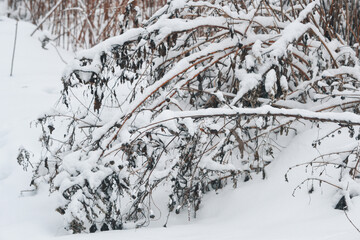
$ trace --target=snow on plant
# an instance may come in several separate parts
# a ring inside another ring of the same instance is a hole
[[[355,138],[356,141],[353,141],[349,144],[342,146],[335,150],[322,154],[311,160],[296,165],[290,168],[285,175],[285,180],[289,181],[291,171],[295,168],[304,168],[307,173],[308,177],[294,188],[293,195],[306,184],[309,194],[313,193],[317,187],[321,188],[323,184],[336,189],[337,191],[337,201],[333,208],[343,210],[347,210],[352,207],[351,199],[360,195],[359,180],[360,176],[359,172],[360,154],[360,147],[359,143],[360,137],[360,129],[355,130],[354,126],[350,125],[345,126],[340,124],[338,127],[321,137],[315,140],[312,144],[312,146],[317,149],[322,142],[326,142],[329,138],[333,138],[337,135],[346,134],[348,133],[350,139]]]
[[[266,167],[282,149],[283,143],[296,133],[299,123],[309,121],[317,124],[321,122],[332,122],[344,127],[360,124],[358,113],[359,100],[349,96],[357,96],[360,76],[358,54],[326,20],[326,6],[319,1],[237,1],[206,1],[172,0],[155,14],[139,28],[133,28],[94,47],[79,53],[72,63],[68,65],[63,77],[62,103],[58,108],[39,118],[38,122],[42,128],[41,140],[46,152],[34,172],[33,184],[48,183],[51,192],[58,191],[63,195],[62,203],[56,210],[65,216],[66,228],[75,233],[146,226],[158,213],[152,196],[158,191],[168,191],[168,211],[178,213],[185,210],[190,220],[202,204],[203,193],[219,189],[230,183],[235,187],[240,183],[257,177],[266,178]],[[330,31],[333,37],[326,35],[326,31]]]

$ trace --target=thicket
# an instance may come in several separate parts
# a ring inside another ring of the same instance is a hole
[[[110,37],[118,35],[124,32],[124,30],[134,27],[139,27],[142,20],[149,18],[156,10],[165,5],[166,0],[8,0],[9,12],[9,16],[30,21],[40,29],[49,31],[52,36],[47,36],[58,45],[68,49],[74,50],[92,47]]]
[[[32,185],[47,183],[51,192],[61,192],[63,202],[56,210],[66,218],[66,228],[74,233],[145,226],[159,214],[153,195],[160,191],[168,193],[168,213],[186,211],[189,219],[196,216],[197,210],[201,207],[204,194],[230,184],[236,186],[257,177],[266,178],[266,168],[283,148],[281,143],[288,141],[296,134],[299,126],[307,122],[315,128],[327,122],[339,124],[336,132],[346,128],[352,138],[359,135],[356,125],[360,125],[359,92],[360,87],[358,1],[341,1],[305,0],[240,1],[222,0],[206,1],[172,0],[137,28],[133,28],[90,49],[79,53],[73,62],[69,64],[63,77],[62,100],[57,109],[37,119],[42,131],[41,141],[45,150],[43,157],[35,167]],[[317,159],[307,164],[315,169],[314,176],[304,181],[318,180],[344,189],[336,183],[321,178],[321,169],[335,166],[338,172],[335,178],[348,183],[358,184],[359,168],[359,147],[326,156],[342,155],[339,158]],[[322,142],[320,138],[311,143],[315,147]],[[350,189],[346,198],[357,193]]]

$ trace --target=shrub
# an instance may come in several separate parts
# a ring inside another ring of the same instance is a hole
[[[39,118],[38,122],[42,128],[41,140],[46,152],[34,171],[33,184],[48,183],[51,192],[59,191],[64,199],[57,210],[64,215],[67,223],[66,228],[76,233],[90,231],[125,228],[146,226],[154,216],[153,194],[164,189],[168,192],[168,211],[178,213],[186,209],[189,220],[201,206],[203,193],[221,188],[230,183],[235,187],[240,183],[257,177],[266,178],[266,167],[282,149],[281,143],[290,139],[296,132],[300,123],[309,122],[318,127],[323,122],[337,123],[341,128],[360,124],[358,99],[347,98],[358,92],[359,83],[358,49],[353,44],[358,36],[342,29],[349,29],[349,24],[343,25],[333,22],[328,14],[333,5],[324,1],[206,1],[172,0],[138,28],[133,28],[90,49],[79,53],[72,63],[68,65],[63,78],[62,104],[55,110]]]

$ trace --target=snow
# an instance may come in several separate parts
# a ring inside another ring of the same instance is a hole
[[[265,116],[272,115],[285,116],[309,120],[317,120],[323,122],[329,122],[331,121],[339,123],[350,123],[356,125],[360,125],[360,116],[356,114],[348,112],[343,112],[339,113],[333,112],[314,112],[309,110],[303,109],[279,109],[266,105],[261,107],[255,108],[238,108],[232,107],[231,109],[227,108],[212,108],[202,109],[194,111],[187,111],[175,112],[167,110],[163,111],[154,121],[156,125],[157,122],[164,122],[173,120],[179,118],[197,118],[206,116],[210,117],[217,116],[238,116],[252,116],[250,115]]]
[[[34,129],[29,129],[31,121],[35,120],[39,114],[51,108],[59,97],[59,92],[61,88],[61,83],[55,76],[61,76],[61,69],[64,65],[56,53],[55,49],[51,49],[47,51],[41,49],[41,43],[35,38],[28,38],[29,31],[34,27],[30,24],[22,22],[19,23],[19,29],[17,45],[14,63],[13,77],[9,77],[10,73],[13,44],[15,29],[15,21],[4,18],[0,18],[0,35],[2,35],[0,49],[1,54],[0,63],[0,72],[2,111],[0,115],[0,131],[2,134],[0,136],[0,150],[6,150],[9,138],[18,143],[21,139],[25,140],[22,144],[34,142],[25,135],[35,132]],[[4,160],[0,162],[0,179],[11,173],[4,168],[11,168],[12,164],[8,165]],[[11,146],[16,154],[18,146]],[[10,150],[8,154],[13,155]],[[2,163],[7,166],[2,167]]]
[[[321,129],[312,128],[300,132],[286,147],[277,159],[268,166],[266,179],[262,181],[260,176],[246,183],[241,184],[235,189],[229,187],[205,195],[201,209],[197,214],[198,218],[188,222],[186,214],[171,215],[167,228],[161,227],[167,214],[163,211],[161,220],[153,221],[149,228],[78,235],[68,235],[62,228],[62,217],[55,210],[58,200],[56,194],[50,196],[46,188],[41,187],[36,195],[20,191],[29,189],[30,173],[23,172],[22,168],[16,164],[17,149],[22,146],[31,151],[33,162],[40,157],[41,147],[37,141],[41,131],[30,123],[42,113],[54,107],[60,96],[61,84],[60,77],[65,66],[52,46],[48,46],[49,50],[42,49],[38,33],[33,37],[29,36],[35,27],[28,23],[19,22],[19,32],[15,58],[14,77],[9,77],[15,26],[15,21],[0,16],[0,100],[1,104],[0,123],[0,240],[43,240],[55,239],[74,240],[103,240],[119,238],[126,239],[201,239],[216,240],[220,239],[277,240],[285,239],[304,240],[318,240],[359,239],[359,234],[350,224],[342,211],[334,210],[334,206],[338,200],[338,192],[334,189],[325,187],[324,191],[316,187],[312,195],[307,194],[306,185],[292,197],[292,190],[307,176],[303,169],[295,169],[289,173],[289,183],[285,182],[284,175],[289,167],[311,160],[319,154],[328,152],[351,143],[346,134],[341,134],[331,141],[325,141],[317,151],[308,142],[336,128],[333,124],[324,124]],[[256,112],[286,114],[300,114],[310,117],[322,117],[341,120],[350,118],[355,122],[360,122],[360,117],[354,114],[346,113],[339,114],[333,113],[320,114],[305,110],[291,110],[266,108],[249,110],[239,109],[206,109],[203,114],[213,115],[228,112],[236,114]],[[360,197],[354,197],[348,215],[356,225],[360,227]],[[246,78],[241,79],[244,88],[250,89],[259,79],[255,76],[247,76],[252,78],[247,82]],[[70,54],[59,51],[68,62],[71,58]],[[183,121],[191,128],[192,120],[188,118]],[[181,114],[186,117],[192,113],[186,112]],[[185,61],[180,63],[187,66],[189,62]],[[328,74],[339,74],[330,70]],[[169,73],[164,80],[175,73]],[[173,3],[181,4],[180,0]],[[285,83],[280,84],[285,89]],[[159,176],[165,174],[158,172]]]
[[[19,22],[17,45],[14,66],[13,78],[10,75],[11,61],[15,28],[15,21],[0,16],[0,98],[1,104],[0,123],[0,239],[21,239],[21,236],[30,236],[34,238],[45,233],[56,234],[61,228],[62,220],[54,210],[56,203],[53,196],[49,197],[46,189],[41,189],[39,196],[33,197],[31,192],[24,192],[23,198],[20,191],[29,189],[30,173],[24,173],[16,161],[18,149],[22,146],[30,150],[33,155],[32,160],[38,158],[42,148],[37,142],[40,133],[31,122],[35,120],[39,114],[53,107],[59,98],[59,92],[61,88],[61,81],[59,81],[64,64],[58,56],[55,49],[49,45],[49,50],[43,50],[37,34],[32,38],[28,37],[35,26],[24,22]]]
[[[233,100],[231,104],[231,105],[235,105],[245,94],[251,90],[256,87],[261,79],[261,75],[260,74],[252,73],[248,73],[243,69],[237,69],[235,73],[240,82],[240,89],[237,93],[236,97]]]
[[[0,16],[4,15],[6,14],[7,6],[7,1],[5,0],[0,0]]]
[[[288,82],[285,76],[282,75],[280,78],[280,85],[283,90],[286,91],[288,90]]]
[[[277,85],[275,85],[277,80],[276,73],[277,72],[273,69],[272,69],[267,73],[265,81],[265,89],[270,95],[274,95],[275,93],[276,92],[272,89]]]

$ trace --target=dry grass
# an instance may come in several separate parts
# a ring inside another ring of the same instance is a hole
[[[27,19],[37,25],[41,24],[40,28],[50,30],[57,44],[68,49],[88,48],[93,46],[112,36],[120,35],[126,28],[139,26],[141,20],[149,17],[158,9],[166,3],[166,0],[138,0],[134,1],[124,0],[119,1],[111,0],[51,0],[30,0],[26,1],[8,0],[8,5],[14,11],[18,17]],[[136,6],[140,8],[140,13],[135,12]]]

